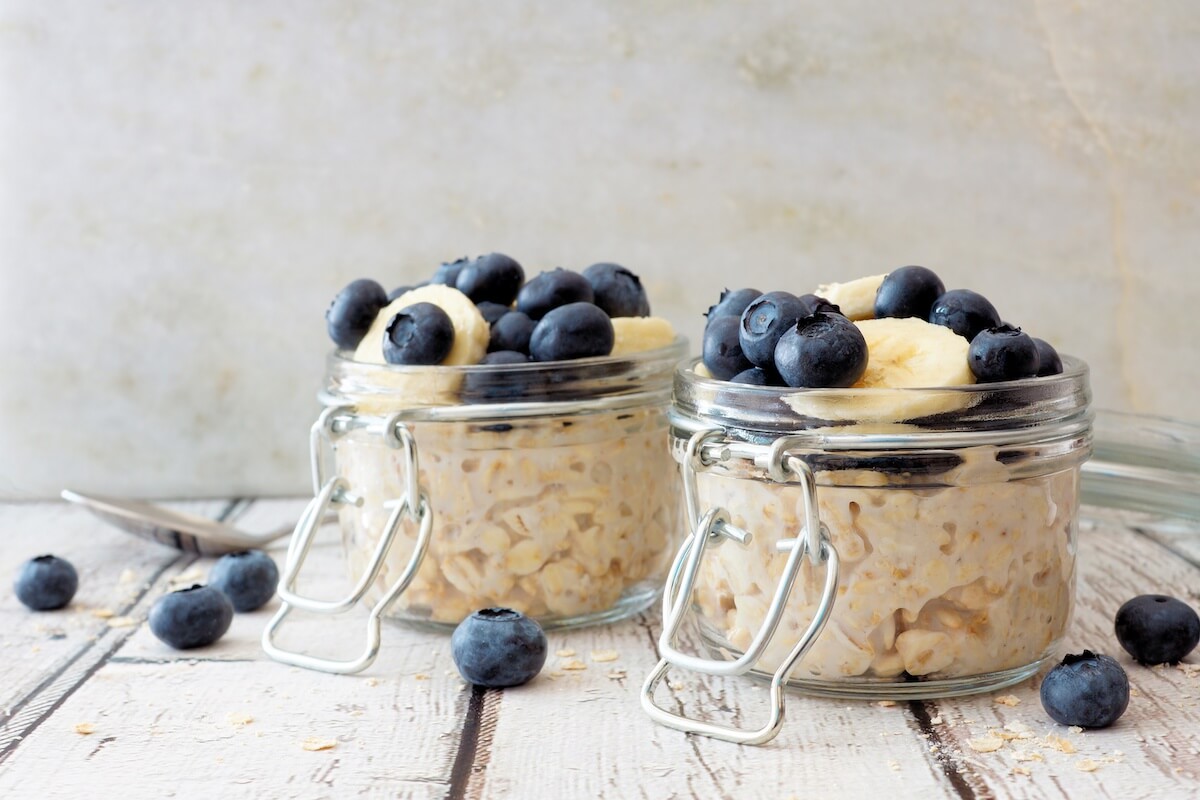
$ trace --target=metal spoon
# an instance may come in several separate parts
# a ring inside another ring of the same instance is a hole
[[[96,496],[85,496],[70,490],[62,490],[61,495],[63,499],[82,506],[103,520],[134,535],[185,551],[207,556],[215,556],[246,549],[259,548],[292,532],[294,524],[288,524],[267,532],[250,533],[218,521],[195,515],[168,509],[147,502]]]

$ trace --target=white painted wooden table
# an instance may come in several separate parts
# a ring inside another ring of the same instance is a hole
[[[790,798],[1195,798],[1200,790],[1200,654],[1179,667],[1141,668],[1129,662],[1112,635],[1111,617],[1121,602],[1138,593],[1160,591],[1200,602],[1200,527],[1098,510],[1081,534],[1079,604],[1067,647],[1100,649],[1121,659],[1136,691],[1120,723],[1105,731],[1072,731],[1047,719],[1037,699],[1036,681],[998,695],[934,702],[868,704],[790,696],[787,727],[770,745],[756,749],[691,737],[652,724],[638,708],[637,687],[656,659],[657,612],[608,627],[550,634],[551,656],[542,675],[524,688],[480,693],[463,684],[453,669],[446,636],[389,625],[379,661],[362,676],[340,677],[289,668],[264,658],[258,637],[273,607],[237,617],[229,633],[213,648],[178,653],[157,642],[143,622],[153,600],[174,585],[204,577],[208,562],[116,532],[77,508],[56,504],[0,505],[0,653],[0,798],[334,798],[349,797],[488,798]],[[67,611],[33,614],[18,604],[8,582],[21,561],[47,551],[70,559],[81,572],[80,593]],[[766,691],[751,682],[676,676],[668,690],[682,709],[719,709],[735,721],[763,714]],[[247,528],[264,529],[300,514],[301,501],[180,503],[191,511],[235,518]],[[320,554],[314,552],[312,588],[332,594],[345,580],[332,528]],[[291,633],[346,647],[357,645],[358,623],[330,628],[326,618],[297,621]]]

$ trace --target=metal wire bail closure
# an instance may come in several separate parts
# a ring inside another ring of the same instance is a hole
[[[819,521],[814,475],[804,460],[787,456],[787,448],[796,442],[788,436],[775,441],[766,458],[768,474],[779,483],[798,478],[805,500],[805,524],[798,537],[781,539],[775,543],[776,549],[789,554],[763,623],[743,655],[732,662],[684,654],[674,644],[687,613],[691,609],[696,581],[705,551],[729,539],[747,547],[753,535],[732,525],[728,511],[716,507],[700,515],[696,490],[696,472],[729,455],[720,447],[721,430],[700,430],[690,437],[682,466],[685,497],[692,533],[681,546],[671,566],[663,598],[663,630],[658,642],[661,659],[642,685],[641,706],[657,722],[675,729],[741,744],[762,744],[774,738],[782,728],[785,712],[784,687],[793,670],[809,650],[829,618],[836,595],[840,562],[827,530]],[[716,676],[741,676],[752,669],[770,643],[781,620],[804,557],[826,570],[820,602],[809,626],[773,674],[770,686],[771,710],[767,723],[759,729],[747,730],[700,721],[665,710],[654,702],[654,691],[672,666]]]
[[[313,425],[310,439],[314,495],[301,516],[292,535],[278,593],[282,602],[280,608],[265,628],[262,637],[263,650],[274,660],[300,667],[339,674],[356,673],[370,666],[378,655],[381,641],[382,617],[415,577],[428,547],[434,516],[428,497],[420,488],[417,444],[398,413],[386,419],[384,435],[390,447],[404,450],[406,491],[400,499],[385,503],[391,510],[367,568],[348,595],[338,600],[322,600],[297,594],[295,586],[300,569],[308,557],[314,538],[327,511],[334,505],[362,505],[362,499],[354,496],[345,480],[336,476],[326,479],[327,454],[332,448],[339,418],[353,412],[349,407],[328,407]],[[326,659],[282,648],[273,641],[279,627],[295,607],[320,614],[337,615],[353,609],[375,581],[405,518],[414,520],[419,528],[416,545],[403,571],[371,609],[367,621],[367,644],[360,656],[348,660]]]

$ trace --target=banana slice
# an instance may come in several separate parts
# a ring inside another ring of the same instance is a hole
[[[616,317],[611,320],[614,331],[614,344],[611,352],[611,356],[620,356],[657,349],[670,345],[675,339],[675,331],[670,322],[663,318],[655,317]]]
[[[486,353],[491,328],[472,301],[456,289],[442,285],[427,285],[407,292],[381,310],[355,352],[354,359],[361,362],[383,364],[382,343],[386,327],[391,318],[403,308],[419,302],[433,303],[443,309],[451,319],[455,333],[454,344],[441,365],[476,365]],[[361,413],[387,413],[413,407],[456,404],[462,377],[450,371],[422,370],[417,375],[398,370],[394,372],[383,371],[372,379],[372,384],[387,388],[387,392],[370,395],[355,396],[351,398]]]
[[[969,385],[976,382],[968,364],[969,342],[949,329],[917,318],[884,318],[856,322],[868,345],[868,365],[861,379],[841,396],[826,390],[811,390],[787,396],[784,400],[795,412],[827,420],[865,422],[902,422],[965,408],[972,400],[970,393],[941,391],[937,388]]]
[[[876,293],[886,274],[881,274],[862,278],[843,283],[822,284],[814,293],[839,306],[843,314],[853,321],[873,319]]]

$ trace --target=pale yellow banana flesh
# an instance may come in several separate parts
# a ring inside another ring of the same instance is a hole
[[[670,345],[675,339],[675,330],[668,320],[657,317],[616,317],[611,320],[614,331],[614,345],[610,355],[621,356],[657,349]]]
[[[356,361],[381,364],[385,363],[382,351],[382,344],[388,322],[405,307],[422,302],[433,303],[447,313],[453,325],[455,334],[454,343],[447,357],[442,361],[442,365],[462,365],[478,363],[486,353],[490,332],[489,326],[473,302],[465,295],[454,288],[442,285],[429,285],[406,292],[380,311],[371,327],[358,346],[354,357]]]
[[[848,318],[855,321],[873,319],[876,293],[886,274],[865,277],[844,283],[822,284],[814,293],[838,306],[843,314]]]

